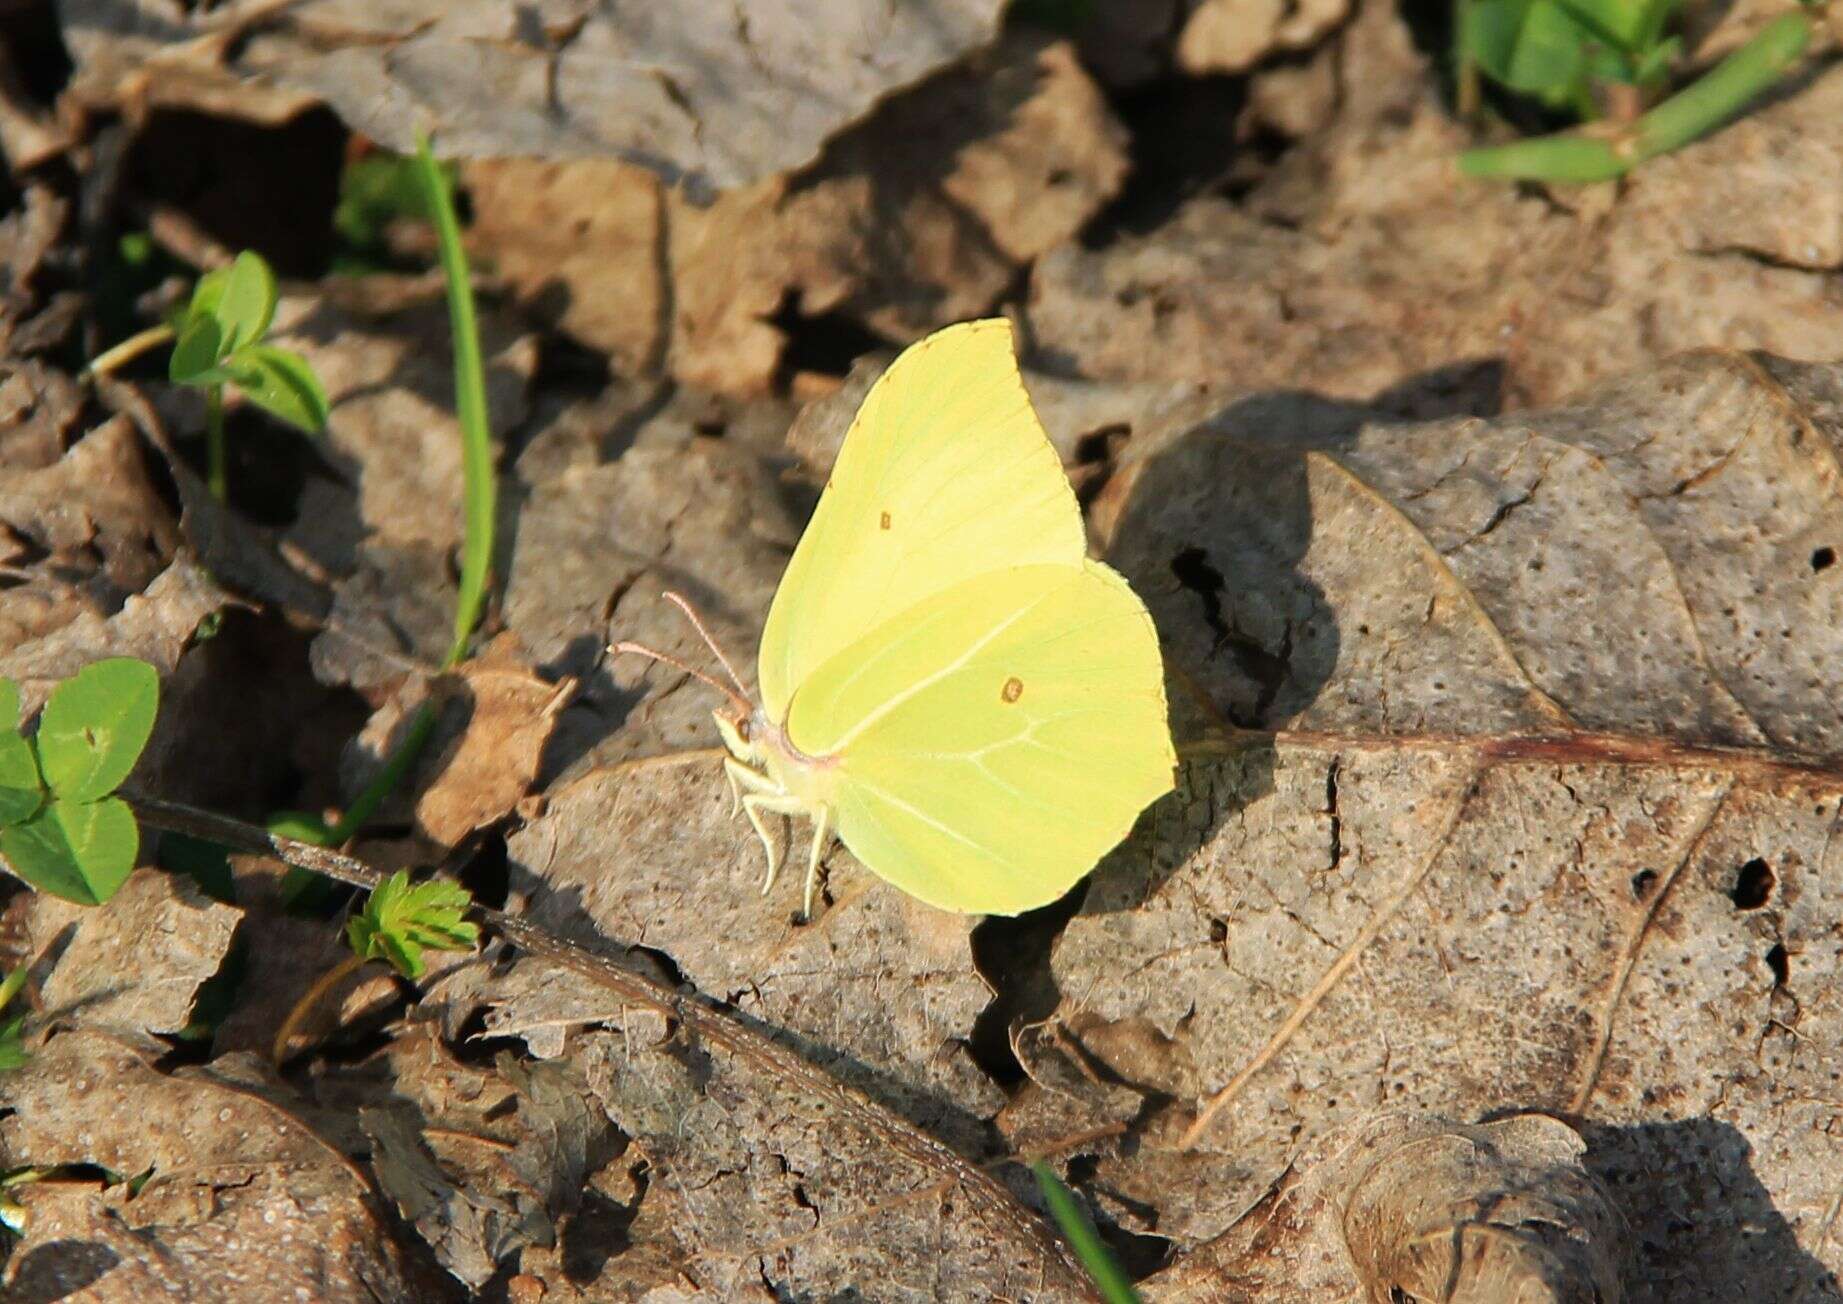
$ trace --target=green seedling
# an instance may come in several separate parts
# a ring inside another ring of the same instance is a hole
[[[1054,1174],[1047,1163],[1040,1160],[1030,1165],[1049,1210],[1106,1304],[1140,1304],[1140,1297],[1125,1273],[1107,1250],[1092,1222],[1068,1189]]]
[[[187,306],[172,322],[146,329],[97,356],[85,371],[90,375],[106,375],[154,347],[175,340],[169,363],[169,380],[204,390],[207,407],[207,481],[212,494],[222,502],[228,493],[224,423],[224,391],[233,385],[243,397],[283,421],[313,435],[324,431],[330,409],[323,386],[307,361],[298,354],[265,342],[278,300],[277,282],[266,261],[252,251],[244,251],[229,265],[199,277]]]
[[[187,309],[175,329],[177,338],[169,363],[170,380],[204,390],[207,404],[207,481],[213,495],[222,502],[228,493],[224,442],[223,398],[226,385],[234,385],[243,397],[283,421],[310,434],[323,433],[330,408],[323,388],[309,364],[298,354],[263,342],[274,316],[278,293],[273,273],[260,255],[245,250],[227,267],[214,270],[199,279]]]
[[[277,1034],[271,1056],[278,1068],[284,1062],[295,1033],[310,1012],[350,975],[373,960],[386,962],[405,978],[417,980],[426,972],[425,950],[471,950],[478,942],[478,926],[465,917],[474,904],[468,891],[442,879],[413,884],[407,871],[398,871],[377,885],[361,909],[347,921],[346,938],[353,953],[317,980],[293,1007]]]
[[[487,417],[484,370],[471,281],[448,177],[430,150],[427,138],[419,134],[413,165],[436,236],[450,314],[456,409],[462,440],[464,537],[452,641],[441,668],[449,671],[465,659],[472,634],[483,614],[489,587],[496,521],[496,487],[490,429]],[[329,824],[309,812],[281,811],[270,822],[271,832],[323,846],[339,846],[355,835],[412,768],[431,736],[438,713],[432,700],[417,707],[396,747],[371,783],[336,821]],[[304,890],[306,879],[291,877],[290,895]]]
[[[413,885],[406,871],[398,871],[379,885],[368,898],[363,908],[348,921],[346,933],[349,945],[360,960],[384,960],[406,978],[419,979],[425,971],[424,949],[469,950],[477,943],[478,926],[464,917],[473,904],[470,894],[458,885],[439,879]]]
[[[1682,147],[1734,116],[1798,62],[1811,36],[1811,21],[1804,12],[1783,15],[1693,83],[1657,104],[1682,45],[1665,31],[1681,0],[1459,0],[1456,53],[1462,109],[1471,107],[1477,73],[1554,109],[1569,111],[1589,125],[1581,129],[1495,147],[1469,150],[1460,156],[1460,169],[1471,176],[1573,182],[1612,180],[1646,160]]]
[[[128,805],[113,794],[132,770],[151,734],[158,704],[158,675],[148,663],[128,658],[113,658],[91,664],[55,688],[40,715],[36,736],[28,738],[19,732],[20,691],[12,681],[0,679],[0,859],[10,871],[34,887],[79,904],[96,905],[108,900],[132,872],[139,849],[138,826]]]

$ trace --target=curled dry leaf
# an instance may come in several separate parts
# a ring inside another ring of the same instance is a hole
[[[532,787],[557,715],[570,698],[573,685],[547,682],[524,666],[515,635],[505,634],[463,665],[459,674],[465,689],[466,724],[445,746],[432,747],[427,768],[435,772],[429,781],[416,784],[415,816],[418,829],[438,845],[454,846],[470,833],[504,818]]]
[[[177,105],[277,122],[320,100],[365,134],[407,153],[419,126],[429,131],[443,152],[465,156],[598,157],[637,161],[702,190],[735,186],[809,163],[825,139],[892,93],[990,42],[998,32],[1000,0],[923,0],[892,6],[873,0],[755,4],[732,24],[711,24],[707,11],[676,6],[634,7],[570,0],[536,9],[500,0],[403,0],[382,10],[337,0],[311,0],[246,15],[238,10],[180,13],[155,0],[79,0],[63,10],[65,40],[77,65],[73,93],[89,102]]]
[[[296,1115],[267,1097],[286,1088],[255,1089],[229,1075],[246,1066],[220,1061],[213,1070],[163,1074],[131,1048],[98,1032],[64,1032],[36,1051],[23,1069],[7,1074],[7,1111],[0,1119],[0,1167],[95,1164],[121,1177],[111,1188],[32,1183],[9,1191],[26,1209],[26,1232],[8,1259],[3,1284],[10,1299],[62,1299],[79,1290],[95,1300],[311,1298],[417,1298],[362,1173]],[[122,1182],[145,1173],[147,1179],[132,1194]]]
[[[1148,1304],[1202,1304],[1227,1298],[1286,1304],[1359,1297],[1379,1304],[1421,1299],[1473,1304],[1539,1300],[1573,1304],[1621,1304],[1626,1223],[1604,1190],[1582,1166],[1585,1141],[1566,1124],[1545,1115],[1519,1114],[1474,1126],[1386,1109],[1310,1142],[1238,1225],[1144,1285]]]
[[[615,165],[486,159],[469,165],[465,175],[482,218],[472,238],[515,284],[523,301],[632,371],[659,369],[717,392],[760,395],[776,380],[787,339],[775,320],[792,303],[804,314],[841,313],[899,341],[987,310],[1031,260],[1071,238],[1118,189],[1127,169],[1124,132],[1066,43],[1014,36],[964,70],[952,71],[882,105],[874,116],[835,140],[807,173],[772,178],[698,207],[645,171]],[[533,229],[555,233],[534,241]]]
[[[1091,377],[1212,381],[1250,389],[1295,389],[1380,403],[1409,415],[1497,411],[1500,405],[1552,402],[1597,381],[1694,346],[1756,347],[1794,358],[1843,356],[1843,325],[1827,305],[1825,276],[1840,263],[1838,200],[1822,183],[1843,156],[1843,69],[1827,69],[1719,133],[1636,173],[1608,205],[1567,207],[1500,184],[1461,181],[1451,161],[1467,139],[1414,77],[1360,84],[1361,68],[1345,68],[1339,93],[1372,97],[1388,110],[1378,86],[1395,87],[1393,109],[1369,118],[1345,110],[1323,139],[1309,140],[1240,204],[1208,196],[1193,202],[1166,226],[1094,250],[1067,243],[1038,260],[1032,273],[1029,320],[1046,358]],[[1380,21],[1372,5],[1350,34],[1370,42]],[[1758,206],[1731,203],[1734,186],[1766,196]]]
[[[1151,605],[1184,697],[1241,726],[1224,743],[1191,745],[1178,790],[1100,870],[1049,960],[1062,1001],[1049,1022],[1014,1029],[1019,1058],[1043,1088],[1140,1131],[1136,1145],[1101,1156],[1092,1189],[1116,1219],[1191,1247],[1237,1228],[1301,1146],[1381,1105],[1471,1118],[1514,1107],[1580,1118],[1588,1169],[1612,1190],[1634,1224],[1636,1300],[1711,1297],[1835,1290],[1836,1157],[1814,1158],[1838,1123],[1831,1076],[1843,1070],[1838,841],[1843,721],[1827,689],[1838,631],[1840,384],[1835,368],[1708,353],[1686,357],[1565,407],[1482,423],[1364,424],[1324,439],[1242,428],[1234,408],[1192,433],[1130,446],[1097,511],[1111,554]]]
[[[467,1065],[456,1060],[438,1038],[432,1021],[411,1023],[385,1052],[391,1098],[360,1108],[359,1122],[373,1143],[372,1163],[380,1184],[454,1277],[476,1290],[512,1259],[526,1275],[547,1266],[561,1280],[562,1228],[593,1193],[585,1188],[617,1154],[618,1148],[611,1123],[574,1065],[564,1062],[521,1063],[504,1053],[491,1064]]]

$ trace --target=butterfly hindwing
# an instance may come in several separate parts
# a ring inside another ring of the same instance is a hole
[[[847,434],[830,481],[781,581],[764,628],[759,663],[762,702],[770,717],[782,720],[796,689],[818,668],[865,633],[924,600],[984,572],[1036,563],[1081,564],[1086,545],[1077,502],[1019,378],[1009,322],[995,318],[946,328],[904,352],[872,388]]]
[[[1116,572],[1085,559],[1075,565],[1029,565],[985,573],[925,599],[842,649],[800,683],[786,727],[795,747],[836,764],[839,831],[855,854],[879,875],[929,904],[964,912],[1013,913],[1055,900],[1129,832],[1141,808],[1172,787],[1173,768],[1157,640],[1145,608]]]

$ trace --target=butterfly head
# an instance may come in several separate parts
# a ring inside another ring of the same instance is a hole
[[[765,723],[758,709],[744,711],[745,703],[733,703],[726,708],[712,713],[725,748],[739,761],[753,768],[761,767],[763,754],[760,744]]]

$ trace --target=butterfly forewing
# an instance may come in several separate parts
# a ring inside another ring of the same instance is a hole
[[[783,719],[791,698],[814,671],[867,632],[932,596],[983,573],[1038,562],[1080,567],[1086,547],[1079,510],[1061,465],[1029,403],[1015,364],[1010,323],[998,318],[949,327],[907,350],[873,386],[846,437],[830,481],[785,573],[766,622],[759,661],[762,702],[771,719]]]

